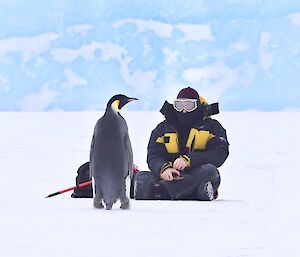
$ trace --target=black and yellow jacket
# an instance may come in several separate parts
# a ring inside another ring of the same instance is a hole
[[[209,117],[199,118],[185,133],[186,135],[179,134],[179,131],[183,131],[178,127],[176,120],[176,112],[170,103],[166,102],[160,112],[165,116],[165,120],[158,125],[152,132],[147,149],[147,162],[150,170],[159,176],[166,168],[171,167],[174,160],[179,157],[184,159],[190,168],[196,167],[203,164],[211,163],[217,167],[221,166],[229,155],[229,145],[227,139],[226,131],[219,122]],[[188,168],[184,170],[188,173]]]

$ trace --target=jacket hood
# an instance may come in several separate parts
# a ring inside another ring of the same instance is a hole
[[[208,118],[212,115],[220,113],[219,112],[219,110],[218,103],[214,103],[209,105],[204,104],[200,104],[196,110],[198,113],[199,111],[199,120],[195,121],[196,122],[203,120],[204,118]],[[176,111],[173,107],[173,105],[166,101],[165,101],[160,111],[165,117],[166,121],[168,121],[170,124],[175,125],[177,124],[177,118]]]

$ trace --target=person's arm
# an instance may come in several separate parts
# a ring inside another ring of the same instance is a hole
[[[163,134],[162,129],[162,124],[158,125],[156,129],[152,131],[148,145],[147,152],[147,162],[148,166],[152,172],[158,176],[160,176],[162,172],[168,168],[172,168],[172,162],[171,162],[167,160],[166,151],[164,144],[160,143],[157,142],[157,139],[162,136],[159,134]]]

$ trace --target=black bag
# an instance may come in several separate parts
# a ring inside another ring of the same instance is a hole
[[[170,199],[170,196],[161,181],[154,176],[151,171],[140,171],[142,172],[138,173],[134,176],[133,183],[133,191],[134,199],[137,200],[152,200],[156,199],[159,200]]]
[[[89,162],[87,162],[82,165],[79,168],[77,172],[76,182],[76,186],[80,184],[91,180],[89,168]],[[90,185],[83,187],[74,189],[74,193],[72,193],[71,197],[74,198],[93,198],[93,190],[92,185]]]

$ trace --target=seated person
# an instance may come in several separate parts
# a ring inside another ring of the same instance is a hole
[[[147,149],[147,162],[151,172],[143,172],[136,174],[134,181],[133,198],[138,199],[191,199],[211,201],[218,197],[218,190],[220,183],[220,175],[218,169],[225,161],[229,154],[229,147],[225,130],[218,121],[210,118],[210,115],[218,113],[217,104],[208,105],[204,98],[200,96],[197,91],[189,87],[181,90],[172,105],[167,102],[165,102],[160,112],[165,116],[165,120],[159,124],[152,132]]]

